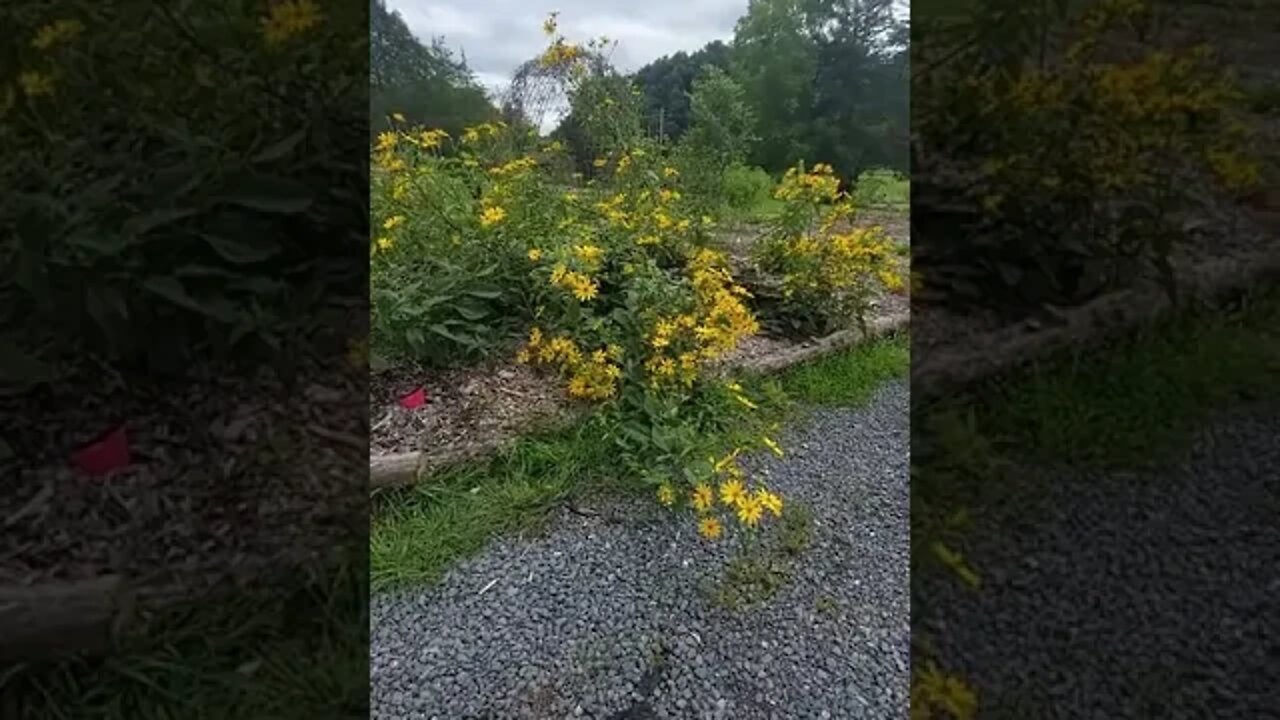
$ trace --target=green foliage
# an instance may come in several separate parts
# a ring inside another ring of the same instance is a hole
[[[1110,2],[1034,4],[984,0],[946,21],[955,46],[921,48],[932,69],[920,75],[917,107],[921,184],[913,188],[913,228],[922,237],[913,260],[923,280],[920,297],[959,303],[982,303],[1019,317],[1045,304],[1074,305],[1153,273],[1174,293],[1171,258],[1185,232],[1179,211],[1200,206],[1206,188],[1211,202],[1246,191],[1258,181],[1259,169],[1240,117],[1238,92],[1208,46],[1177,50],[1155,44],[1160,6]],[[983,47],[1002,47],[1000,54],[978,52]]]
[[[357,120],[366,114],[364,39],[346,31],[366,23],[363,6],[333,6],[306,24],[274,24],[258,4],[191,4],[179,15],[165,3],[69,2],[53,7],[35,3],[5,3],[0,19],[15,43],[0,79],[0,179],[8,193],[0,220],[13,234],[0,259],[0,298],[6,327],[17,331],[0,343],[32,351],[89,350],[114,360],[146,362],[158,369],[184,370],[189,358],[257,346],[275,348],[323,294],[362,295],[363,279],[349,270],[364,246],[349,230],[363,225],[366,179],[349,164],[366,140]],[[35,41],[42,28],[54,42]]]
[[[730,48],[718,39],[691,54],[682,51],[655,60],[635,73],[633,80],[644,92],[646,133],[664,139],[679,140],[690,126],[692,117],[690,99],[695,79],[709,66],[728,71],[730,61]]]
[[[745,89],[749,103],[758,111],[760,137],[751,161],[772,172],[781,172],[806,157],[825,157],[845,177],[856,177],[864,168],[880,166],[907,171],[908,81],[905,23],[893,16],[890,0],[850,3],[827,0],[753,0],[735,30],[732,61],[733,73]]]
[[[726,189],[727,173],[730,168],[741,164],[756,139],[754,133],[755,115],[746,102],[742,88],[727,74],[710,65],[694,82],[691,97],[692,124],[678,144],[676,152],[684,182],[693,197],[701,201],[700,211],[717,213],[723,209],[724,199],[721,195]]]
[[[902,174],[888,169],[874,169],[865,171],[858,176],[852,191],[853,202],[859,207],[887,207],[906,210],[910,205],[910,181]]]
[[[771,199],[771,192],[774,186],[774,180],[760,167],[750,167],[740,164],[733,164],[724,171],[722,182],[722,192],[724,200],[730,212],[737,214],[747,213],[769,203]]]

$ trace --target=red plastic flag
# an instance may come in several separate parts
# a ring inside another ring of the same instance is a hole
[[[413,410],[418,408],[425,404],[427,399],[425,389],[420,387],[400,398],[400,404],[404,409]]]
[[[84,446],[75,453],[73,460],[76,466],[85,473],[98,476],[104,475],[130,465],[131,455],[125,426],[121,425],[95,441]]]

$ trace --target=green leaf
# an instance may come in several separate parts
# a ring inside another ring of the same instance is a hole
[[[231,190],[217,198],[224,202],[259,211],[280,214],[294,214],[302,212],[309,208],[313,201],[313,193],[309,187],[297,181],[278,176],[251,174],[246,174],[233,182]]]
[[[193,208],[167,208],[149,211],[134,217],[125,222],[123,229],[126,235],[139,236],[158,228],[171,224],[179,220],[195,215],[198,211]]]
[[[487,317],[489,314],[488,310],[481,304],[473,302],[460,302],[454,307],[458,314],[469,321],[479,321]]]
[[[277,254],[280,250],[280,246],[272,239],[259,235],[251,239],[233,239],[205,233],[199,234],[223,259],[236,264],[249,264],[263,261]]]
[[[268,146],[252,158],[251,162],[255,164],[272,162],[285,156],[296,147],[306,136],[309,128],[305,126],[294,133]]]
[[[223,304],[213,305],[201,302],[189,295],[181,282],[174,277],[168,276],[156,276],[145,281],[143,285],[146,289],[168,300],[173,304],[195,312],[229,322],[235,320],[229,307]]]

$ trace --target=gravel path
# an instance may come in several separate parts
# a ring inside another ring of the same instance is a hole
[[[916,634],[924,633],[937,646],[939,663],[977,687],[982,718],[1276,718],[1280,702],[1277,668],[1280,583],[1280,404],[1272,403],[1219,417],[1190,443],[1183,457],[1159,471],[1103,474],[1063,468],[1046,474],[1044,467],[1013,474],[1029,481],[974,525],[966,554],[983,579],[981,592],[971,591],[948,576],[932,572],[914,575],[913,591],[918,593]]]
[[[377,718],[592,718],[614,720],[661,718],[894,718],[906,716],[909,646],[908,559],[908,391],[904,382],[889,383],[866,408],[816,411],[810,420],[784,436],[787,458],[753,457],[743,467],[768,473],[769,484],[793,504],[804,503],[814,515],[812,543],[788,582],[765,604],[731,612],[698,590],[725,570],[728,543],[709,544],[697,537],[688,516],[672,516],[643,501],[625,506],[618,522],[564,514],[542,540],[498,540],[483,553],[457,566],[440,586],[374,597],[371,609],[372,717]]]

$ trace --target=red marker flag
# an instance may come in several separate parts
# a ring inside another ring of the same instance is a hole
[[[403,408],[411,410],[417,409],[426,403],[426,393],[424,388],[420,387],[399,399],[400,404]]]
[[[93,475],[100,476],[128,466],[132,460],[125,426],[121,425],[95,441],[84,446],[75,453],[72,461],[83,472]]]

